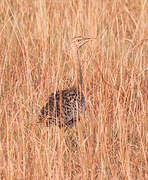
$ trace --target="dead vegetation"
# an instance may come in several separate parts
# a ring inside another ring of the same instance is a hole
[[[148,173],[148,67],[148,24],[147,20],[148,14],[148,4],[146,0],[140,1],[65,1],[50,1],[18,1],[2,0],[0,4],[0,114],[0,179],[94,179],[148,179]],[[63,89],[73,84],[75,73],[70,61],[66,55],[65,51],[69,44],[71,38],[78,35],[91,36],[97,36],[96,42],[92,42],[86,47],[82,49],[81,59],[84,81],[84,91],[87,107],[85,115],[77,125],[69,131],[65,132],[57,127],[46,128],[44,125],[37,124],[37,117],[41,107],[44,104],[50,93],[57,89]]]

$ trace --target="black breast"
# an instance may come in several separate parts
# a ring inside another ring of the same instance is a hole
[[[75,88],[71,88],[61,91],[57,91],[56,93],[52,93],[49,98],[46,104],[41,110],[41,116],[40,114],[39,119],[41,122],[44,118],[48,127],[50,124],[54,124],[59,126],[60,127],[64,125],[71,127],[76,121],[78,119],[80,119],[80,113],[84,113],[85,111],[85,99],[83,94],[84,93]]]

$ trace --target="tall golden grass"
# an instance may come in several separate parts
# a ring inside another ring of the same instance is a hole
[[[140,180],[148,178],[148,23],[147,19],[148,15],[148,5],[147,0],[125,1],[120,0],[100,1],[77,0],[73,1],[61,0],[17,1],[5,0],[1,0],[0,5],[0,179],[55,179],[59,180],[84,179],[119,179]],[[75,71],[66,53],[71,38],[78,35],[98,37],[96,41],[88,43],[81,51],[81,62],[83,71],[84,83],[84,92],[86,99],[86,114],[73,128],[65,132],[57,127],[53,126],[50,129],[43,124],[38,124],[38,115],[41,108],[45,103],[50,93],[58,89],[63,89],[73,85],[75,81]]]

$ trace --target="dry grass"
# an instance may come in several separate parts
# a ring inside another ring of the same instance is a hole
[[[140,180],[148,178],[148,62],[148,5],[147,0],[135,1],[93,1],[81,0],[70,1],[64,0],[60,1],[56,0],[22,1],[1,0],[0,5],[0,175],[1,179],[64,179],[85,179],[121,179]],[[58,88],[63,89],[73,84],[75,80],[73,67],[65,52],[69,44],[71,37],[76,35],[97,36],[97,40],[88,44],[81,52],[81,61],[83,70],[84,82],[84,91],[86,99],[87,109],[85,116],[75,127],[65,133],[56,127],[47,128],[43,125],[37,124],[37,116],[41,107],[45,102],[49,94]]]

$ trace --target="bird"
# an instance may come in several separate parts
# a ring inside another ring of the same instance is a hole
[[[72,40],[70,48],[70,58],[71,56],[75,63],[75,67],[77,71],[77,85],[71,87],[63,90],[58,90],[54,93],[51,93],[46,103],[42,108],[40,112],[40,114],[38,118],[41,123],[44,119],[46,123],[46,126],[50,127],[53,124],[58,126],[59,128],[64,126],[65,127],[73,127],[77,120],[80,120],[80,114],[84,114],[86,109],[85,104],[85,98],[83,92],[83,79],[79,54],[79,49],[90,40],[96,39],[95,38],[79,36],[72,38]]]

